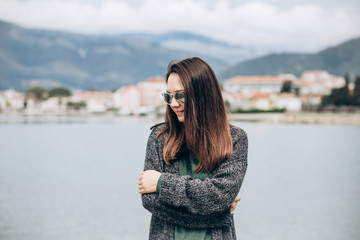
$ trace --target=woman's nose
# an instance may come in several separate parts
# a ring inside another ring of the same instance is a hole
[[[173,107],[178,107],[180,104],[176,101],[177,100],[173,97],[171,101],[171,102],[170,106]]]

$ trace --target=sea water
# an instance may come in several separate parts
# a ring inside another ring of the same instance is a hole
[[[147,139],[150,133],[149,128],[158,120],[150,119],[106,117],[15,118],[10,121],[0,120],[0,239],[9,240],[94,240],[147,239],[151,215],[142,206],[137,183],[143,167]],[[247,240],[269,239],[278,240],[284,239],[329,240],[360,239],[360,127],[353,126],[305,125],[292,125],[232,122],[247,132],[249,141],[248,168],[240,193],[241,200],[238,204],[234,216],[238,239]]]

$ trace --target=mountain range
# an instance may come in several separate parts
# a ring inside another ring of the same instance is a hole
[[[24,28],[4,21],[0,21],[0,89],[14,89],[22,91],[31,86],[38,86],[51,87],[60,85],[73,89],[84,89],[91,88],[112,90],[128,84],[133,84],[153,76],[164,76],[167,66],[170,61],[198,55],[192,52],[167,48],[142,38],[131,36],[90,36],[57,31],[53,31]],[[221,60],[203,55],[202,57],[212,65],[216,71],[224,68],[228,64]]]
[[[170,61],[193,56],[200,56],[211,65],[221,81],[227,78],[237,75],[275,75],[281,73],[291,73],[299,75],[306,70],[324,69],[333,74],[342,75],[346,73],[355,74],[360,74],[360,38],[353,39],[337,46],[331,47],[317,53],[308,54],[284,53],[275,53],[264,55],[268,52],[263,49],[257,49],[244,46],[234,45],[212,39],[208,37],[188,32],[171,32],[159,34],[141,33],[129,33],[114,35],[84,35],[65,32],[23,28],[17,25],[6,22],[0,20],[0,90],[10,88],[22,91],[31,86],[42,86],[47,88],[60,85],[72,89],[87,89],[91,88],[109,90],[118,88],[124,85],[133,84],[153,76],[164,76],[167,65]]]
[[[291,73],[295,75],[300,76],[303,71],[310,70],[325,70],[332,74],[342,76],[346,74],[353,76],[360,74],[360,37],[352,39],[334,47],[330,47],[317,53],[307,54],[302,53],[298,54],[294,53],[270,54],[250,60],[241,62],[224,70],[218,75],[220,79],[226,79],[233,76],[240,75],[274,75],[286,73]]]

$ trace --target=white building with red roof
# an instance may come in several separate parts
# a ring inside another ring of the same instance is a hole
[[[256,92],[258,93],[252,93],[249,99],[250,101],[250,109],[264,110],[265,111],[270,110],[274,108],[274,94],[270,92]]]
[[[46,113],[62,113],[66,112],[67,108],[67,103],[70,101],[71,97],[59,97],[55,96],[47,99],[41,102],[40,108],[41,112]],[[32,104],[29,101],[28,104],[27,110],[28,112]]]
[[[136,115],[139,114],[139,109],[141,105],[141,89],[138,87],[134,85],[128,85],[130,86],[125,86],[119,89],[114,93],[115,103],[116,108],[119,108],[121,114],[125,115],[134,114]]]
[[[251,108],[250,105],[250,100],[249,94],[239,93],[235,93],[227,92],[223,91],[222,93],[225,104],[230,112],[235,112],[239,110],[248,110]]]
[[[136,115],[149,113],[155,111],[159,107],[164,105],[161,99],[161,92],[166,91],[166,82],[164,78],[160,77],[152,77],[140,82],[136,85],[129,86],[125,86],[117,90],[114,94],[115,103],[116,107],[120,109],[120,114],[132,114]]]
[[[69,101],[78,103],[82,102],[86,103],[86,111],[89,112],[104,112],[114,107],[113,93],[109,91],[77,91],[79,92],[74,92]]]
[[[286,81],[295,81],[296,77],[290,73],[285,75],[269,76],[236,76],[224,81],[223,86],[224,91],[223,94],[225,101],[226,101],[230,111],[241,109],[245,111],[250,110],[261,110],[265,111],[282,108],[291,109],[301,109],[301,103],[295,107],[289,108],[285,107],[291,105],[291,103],[285,103],[286,99],[279,98],[276,96],[280,93],[283,83]],[[280,100],[279,105],[276,101]]]
[[[24,103],[25,99],[24,94],[13,90],[8,90],[4,91],[1,91],[0,94],[0,110],[3,111],[16,111],[20,110],[24,108]]]
[[[314,70],[310,71],[304,71],[300,78],[295,80],[293,83],[295,87],[299,89],[299,93],[302,99],[307,99],[304,103],[312,105],[316,105],[320,104],[323,96],[330,94],[332,89],[337,88],[343,87],[345,84],[345,79],[340,76],[335,76],[330,74],[326,71],[322,70]]]
[[[275,105],[277,109],[284,109],[287,111],[294,112],[298,112],[302,110],[302,103],[301,99],[294,94],[292,93],[280,93],[282,94],[278,94],[275,99]]]
[[[343,87],[345,84],[345,80],[343,77],[339,76],[335,76],[330,74],[326,71],[320,70],[314,70],[312,71],[305,71],[301,76],[295,83],[295,84],[300,85],[299,86],[301,90],[301,95],[327,95],[331,93],[331,89]]]
[[[160,96],[161,96],[161,92],[167,91],[166,90],[166,82],[165,78],[159,77],[153,77],[138,83],[137,85],[141,90],[141,106],[149,107],[150,106],[157,107],[163,105],[163,103]]]
[[[288,75],[268,76],[236,76],[228,79],[224,81],[223,86],[224,91],[228,92],[237,93],[256,93],[260,92],[265,93],[273,93],[275,94],[280,93],[283,82],[290,80],[294,80],[297,78],[293,75],[287,74]]]
[[[161,91],[165,91],[166,89],[166,82],[165,78],[161,77],[152,77],[138,83],[137,86],[148,89],[156,89]]]

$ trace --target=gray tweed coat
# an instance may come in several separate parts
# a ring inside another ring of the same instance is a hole
[[[189,228],[206,228],[211,229],[212,240],[223,239],[232,240],[236,238],[233,218],[230,213],[230,205],[238,194],[246,172],[247,166],[247,160],[248,142],[246,132],[240,128],[233,126],[231,128],[231,133],[233,141],[233,153],[231,157],[223,161],[213,170],[211,179],[207,178],[203,181],[197,179],[193,179],[189,176],[179,176],[179,165],[177,161],[170,165],[165,164],[163,157],[163,150],[164,144],[167,134],[162,134],[159,139],[155,138],[162,128],[166,125],[162,124],[153,128],[148,140],[147,145],[144,170],[154,170],[165,173],[162,183],[161,189],[159,193],[142,194],[142,201],[144,208],[151,212],[152,216],[150,228],[149,239],[163,240],[174,239],[174,233],[175,225],[182,225]]]

